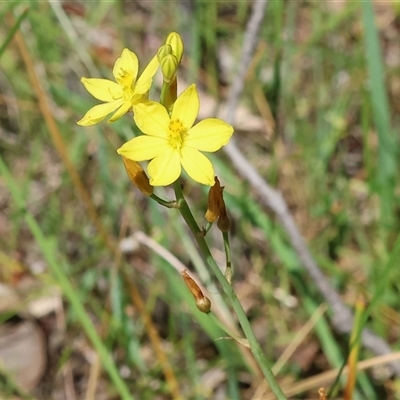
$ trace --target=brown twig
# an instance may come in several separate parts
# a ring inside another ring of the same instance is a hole
[[[309,274],[323,297],[330,306],[333,313],[332,324],[335,330],[341,333],[350,333],[353,325],[353,316],[350,310],[342,301],[337,291],[330,286],[328,279],[321,271],[308,249],[304,239],[287,207],[285,200],[279,191],[271,187],[260,175],[240,151],[233,138],[224,149],[239,173],[249,181],[254,190],[261,195],[260,200],[264,205],[273,211],[284,228],[303,266]],[[244,88],[246,73],[257,45],[261,23],[264,17],[267,0],[254,2],[252,14],[247,26],[238,70],[231,89],[227,104],[226,121],[232,125],[239,100]],[[368,329],[364,329],[362,336],[362,345],[375,354],[380,355],[390,354],[392,351],[389,345],[381,338]],[[400,377],[400,363],[396,362],[391,364],[392,371]]]
[[[287,397],[291,399],[300,394],[320,387],[325,387],[334,382],[338,375],[341,369],[336,368],[302,380],[294,383],[292,382],[282,385],[282,389]],[[364,371],[367,369],[383,365],[391,366],[400,359],[400,352],[393,353],[364,360],[357,363],[357,371]],[[274,400],[273,394],[267,394],[262,397],[262,400]],[[348,367],[346,366],[342,372],[343,377],[348,375]],[[253,400],[261,400],[260,398]]]

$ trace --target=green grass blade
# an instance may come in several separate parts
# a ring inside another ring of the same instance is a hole
[[[370,97],[372,105],[375,126],[377,130],[379,143],[378,153],[377,174],[376,172],[377,186],[381,201],[381,207],[382,219],[386,226],[393,222],[394,180],[397,167],[397,162],[396,158],[398,151],[390,124],[390,110],[384,80],[384,71],[377,29],[374,20],[374,15],[373,6],[371,1],[363,1],[362,3],[365,43],[367,67],[369,81]]]
[[[27,210],[25,201],[19,189],[2,157],[0,155],[0,173],[4,176],[7,186],[10,191],[13,198],[19,209],[24,210],[25,220],[49,267],[53,275],[61,288],[63,293],[70,304],[88,337],[96,350],[102,362],[103,366],[107,371],[117,390],[122,399],[127,400],[132,400],[133,396],[130,393],[128,388],[120,376],[117,368],[108,351],[85,310],[79,298],[78,292],[74,288],[69,281],[64,271],[68,269],[65,266],[65,261],[57,260],[52,243],[43,233],[39,225],[31,213]]]
[[[23,20],[27,17],[30,8],[26,8],[18,17],[14,24],[8,31],[5,39],[1,45],[0,48],[0,58],[8,46],[14,36],[14,35],[18,30]]]

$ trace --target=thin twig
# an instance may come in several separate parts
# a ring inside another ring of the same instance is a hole
[[[298,382],[290,382],[287,384],[282,385],[286,396],[291,399],[300,394],[301,393],[331,384],[336,378],[340,370],[339,367],[302,380]],[[378,367],[382,365],[389,366],[400,360],[400,352],[392,353],[364,360],[357,363],[357,371],[363,371],[370,368]],[[273,394],[267,394],[262,397],[262,400],[274,400]],[[343,370],[343,376],[348,375],[348,367],[346,366]]]
[[[333,313],[332,324],[335,330],[341,333],[350,333],[353,322],[353,316],[350,310],[342,301],[338,292],[330,286],[328,279],[321,271],[308,249],[304,239],[287,207],[285,200],[279,191],[273,188],[262,178],[258,172],[249,162],[241,152],[235,143],[233,138],[224,149],[239,173],[249,181],[255,191],[261,195],[260,201],[274,212],[285,229],[293,248],[295,249],[302,264],[313,280],[316,286],[331,308]],[[265,13],[267,1],[255,1],[251,17],[246,29],[239,66],[227,103],[226,122],[233,124],[234,117],[244,86],[246,73],[249,66],[258,41],[260,27]],[[392,353],[390,346],[381,338],[368,329],[364,329],[362,336],[362,345],[375,354],[382,355]],[[396,362],[391,364],[392,371],[400,377],[400,363]]]

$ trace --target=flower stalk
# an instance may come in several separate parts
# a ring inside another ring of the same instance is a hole
[[[228,298],[238,318],[239,322],[248,341],[250,349],[256,360],[260,368],[272,391],[278,400],[285,400],[286,398],[282,390],[276,380],[268,364],[265,354],[255,336],[245,312],[233,288],[221,271],[213,258],[203,235],[199,235],[201,231],[195,220],[185,199],[179,182],[175,182],[174,187],[176,198],[180,206],[179,211],[190,229],[196,241],[205,260],[221,285],[224,292]]]
[[[138,70],[138,60],[136,54],[125,48],[113,67],[113,74],[116,82],[103,79],[82,78],[82,82],[87,90],[96,98],[104,103],[91,108],[77,124],[85,126],[96,124],[105,118],[108,114],[113,113],[108,122],[112,122],[133,110],[135,124],[143,134],[133,138],[121,146],[117,151],[122,157],[129,178],[142,192],[163,206],[170,208],[177,208],[193,234],[203,257],[223,289],[233,308],[246,338],[232,337],[240,343],[250,348],[272,391],[278,400],[286,399],[269,366],[265,354],[255,336],[244,310],[231,284],[232,276],[232,265],[229,238],[230,222],[223,197],[223,188],[215,175],[212,163],[203,153],[215,152],[228,143],[233,133],[233,127],[225,122],[216,118],[208,118],[196,123],[200,107],[199,97],[195,84],[189,85],[178,97],[176,73],[183,56],[184,46],[179,34],[172,32],[139,77]],[[193,181],[210,186],[207,211],[205,217],[208,222],[205,229],[200,229],[185,199],[179,179],[183,168]],[[205,235],[215,221],[222,234],[226,259],[225,274],[218,267],[205,240]],[[211,315],[211,303],[185,269],[182,273],[185,282],[194,297],[199,310]],[[155,73],[159,67],[163,76],[160,102],[148,100],[148,93]],[[167,201],[154,194],[154,186],[167,186],[173,184],[176,201]],[[143,161],[149,161],[146,174],[139,163]]]

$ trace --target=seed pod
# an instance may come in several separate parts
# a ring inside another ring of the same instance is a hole
[[[199,310],[200,311],[204,313],[209,313],[211,309],[211,302],[209,298],[204,296],[202,299],[196,300],[196,305]]]
[[[148,196],[152,196],[154,189],[150,184],[149,179],[141,166],[137,162],[122,156],[122,158],[128,176],[132,183],[143,193]]]
[[[215,177],[215,184],[210,188],[208,196],[208,207],[205,216],[206,220],[211,223],[215,222],[218,218],[220,214],[220,210],[221,200],[223,203],[222,193],[224,188],[220,186],[220,183],[217,177]]]
[[[187,286],[194,297],[195,299],[197,308],[202,312],[207,313],[209,313],[211,309],[211,301],[207,297],[203,295],[202,291],[197,283],[191,278],[187,272],[185,268],[181,273],[184,280]]]
[[[223,232],[228,232],[230,228],[230,220],[226,212],[225,202],[224,204],[223,200],[220,206],[220,211],[219,209],[220,214],[217,223],[217,227]]]

